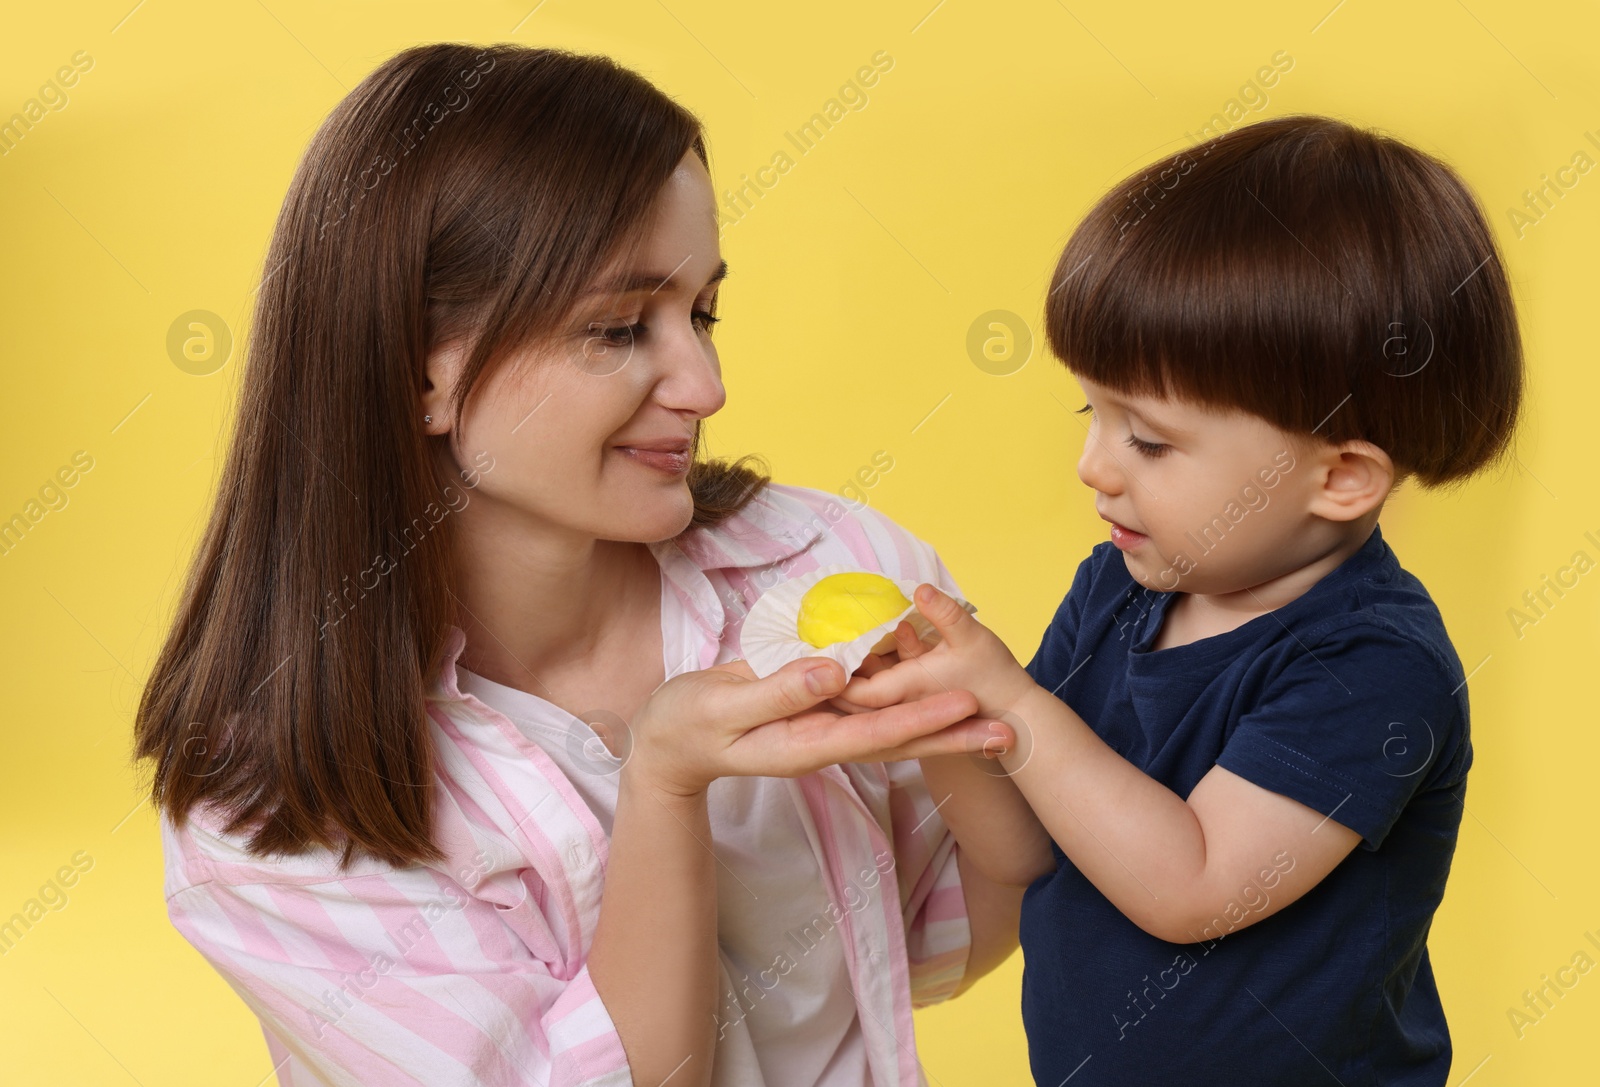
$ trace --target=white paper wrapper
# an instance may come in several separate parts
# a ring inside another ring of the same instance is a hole
[[[848,675],[858,668],[878,643],[888,636],[892,647],[892,634],[902,619],[907,620],[925,641],[936,642],[939,635],[913,604],[891,619],[874,627],[852,640],[818,648],[802,640],[796,631],[801,600],[810,588],[825,578],[838,573],[866,572],[850,565],[835,564],[822,567],[775,586],[758,599],[744,621],[740,636],[740,652],[757,676],[766,677],[791,661],[804,657],[821,656],[838,661]],[[889,579],[910,599],[921,580]],[[954,597],[971,615],[977,608],[961,598]]]

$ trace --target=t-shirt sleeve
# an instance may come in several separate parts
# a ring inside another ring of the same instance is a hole
[[[1438,767],[1451,765],[1465,735],[1465,719],[1444,667],[1420,644],[1374,622],[1342,627],[1310,645],[1267,683],[1257,703],[1240,717],[1215,763],[1261,787],[1299,801],[1360,834],[1369,850],[1378,848],[1412,797],[1435,778]]]
[[[1090,590],[1091,572],[1095,557],[1092,553],[1080,562],[1068,592],[1059,605],[1033,657],[1025,668],[1036,683],[1059,697],[1061,686],[1073,669],[1072,659],[1086,599]]]

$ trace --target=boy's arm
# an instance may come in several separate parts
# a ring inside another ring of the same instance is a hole
[[[993,774],[980,768],[974,755],[927,757],[919,759],[923,777],[957,843],[962,892],[971,932],[971,947],[963,980],[952,995],[959,995],[1003,962],[1017,949],[1022,896],[1030,882],[1056,868],[1047,833],[1018,789],[996,762]]]
[[[1357,845],[1360,835],[1303,804],[1256,785],[1219,766],[1208,772],[1186,801],[1115,753],[1071,708],[1032,681],[999,639],[943,594],[927,586],[917,589],[917,606],[938,630],[943,643],[916,660],[847,686],[842,696],[861,706],[889,704],[927,688],[970,689],[979,699],[979,715],[1004,720],[1018,730],[1017,743],[998,758],[1052,839],[1096,887],[1129,918],[1150,934],[1175,943],[1197,943],[1218,918],[1226,918],[1230,932],[1278,911],[1317,884]],[[980,811],[974,823],[995,847],[993,826]],[[963,811],[945,816],[954,828]]]
[[[1025,888],[1040,876],[1055,871],[1056,865],[1047,831],[997,759],[987,769],[974,755],[925,757],[919,760],[925,781],[957,843],[963,896],[972,935],[966,972],[952,996],[959,996],[1006,960],[1018,948],[1021,904]],[[908,624],[902,623],[896,632],[899,660],[919,657],[926,650]],[[1003,732],[987,749],[993,755],[1015,744],[1014,728],[1009,736]]]
[[[1016,725],[992,721],[993,740],[984,744],[985,756],[963,754],[918,758],[930,797],[974,869],[994,883],[1023,888],[1047,872],[1056,871],[1056,856],[1050,852],[1050,837],[996,756],[1016,745]],[[914,660],[930,650],[904,620],[894,631],[894,648],[890,652],[870,654],[855,674],[865,680],[902,661]],[[829,703],[846,712],[860,712],[867,708],[838,696]],[[930,686],[943,687],[930,671],[923,670]]]
[[[993,722],[994,740],[985,744],[986,756],[963,754],[920,758],[919,763],[928,791],[970,864],[981,875],[997,885],[1023,887],[1056,868],[1048,832],[996,756],[1016,744],[1016,724]],[[902,622],[894,633],[896,646],[888,655],[871,655],[855,675],[868,678],[889,668],[891,663],[917,659],[928,651],[909,623]],[[831,703],[848,712],[859,712],[868,708],[839,697]],[[930,671],[925,678],[936,689],[942,686]]]
[[[995,758],[993,771],[985,771],[976,761],[980,756],[950,755],[919,759],[925,781],[955,839],[979,872],[994,883],[1024,887],[1056,868],[1048,832],[1027,800]]]
[[[1185,800],[1138,769],[1105,744],[1069,706],[1035,685],[1014,709],[1034,745],[1030,758],[1025,740],[1001,759],[1055,841],[1088,879],[1131,920],[1153,936],[1179,944],[1214,939],[1279,911],[1319,883],[1360,842],[1360,834],[1305,805],[1256,785],[1218,765],[1211,768]]]
[[[997,728],[995,742],[986,746],[992,757],[961,755],[926,757],[917,760],[931,800],[957,843],[956,857],[971,943],[962,980],[949,996],[960,996],[984,976],[1005,962],[1017,947],[1023,892],[1033,880],[1056,869],[1048,833],[993,754],[1016,741],[1014,728]],[[893,661],[911,659],[927,651],[908,623],[902,623],[896,632],[897,649],[884,656],[871,655],[856,674],[868,677],[889,667]],[[865,708],[835,698],[837,707],[851,713]]]

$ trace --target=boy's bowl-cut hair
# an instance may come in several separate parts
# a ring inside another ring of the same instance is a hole
[[[1072,372],[1125,394],[1162,396],[1250,412],[1292,433],[1338,442],[1359,438],[1383,448],[1395,463],[1397,481],[1413,475],[1425,486],[1459,483],[1508,453],[1522,398],[1523,361],[1514,307],[1500,255],[1478,203],[1461,179],[1445,163],[1397,140],[1326,117],[1294,115],[1245,126],[1133,173],[1097,203],[1066,244],[1052,278],[1044,319],[1050,347]]]

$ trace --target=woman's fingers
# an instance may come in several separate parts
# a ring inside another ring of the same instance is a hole
[[[683,708],[706,722],[719,721],[725,746],[716,775],[743,774],[797,776],[833,763],[922,757],[961,753],[979,753],[1014,742],[1005,724],[971,718],[978,708],[975,696],[965,690],[941,691],[922,698],[905,667],[888,668],[869,679],[855,678],[871,696],[858,699],[847,690],[843,668],[828,658],[812,657],[792,661],[770,675],[757,679],[745,661],[730,661],[706,671],[724,674],[690,700],[701,707],[698,714],[687,705]]]
[[[705,671],[720,672],[727,672],[751,680],[758,678],[747,661],[739,658],[712,666]]]
[[[898,749],[921,737],[966,719],[976,711],[976,699],[968,691],[942,693],[927,699],[858,714],[836,715],[819,709],[752,728],[737,739],[729,748],[729,757],[736,765],[729,773],[781,776],[797,776],[833,763],[878,760],[879,752]]]
[[[880,762],[954,754],[981,755],[991,759],[1016,743],[1014,730],[1004,722],[973,717],[941,730],[911,741],[894,750],[879,753],[876,757]]]
[[[760,725],[799,714],[841,691],[847,679],[841,666],[829,658],[809,657],[791,661],[766,677],[756,678],[746,662],[736,661],[716,666],[710,671],[722,671],[749,677],[745,682],[731,683],[717,691],[707,708],[715,710],[710,716],[741,732]]]
[[[829,762],[877,760],[881,751],[894,750],[965,719],[977,710],[976,698],[967,691],[944,692],[919,700],[841,717],[829,725],[820,737]]]

